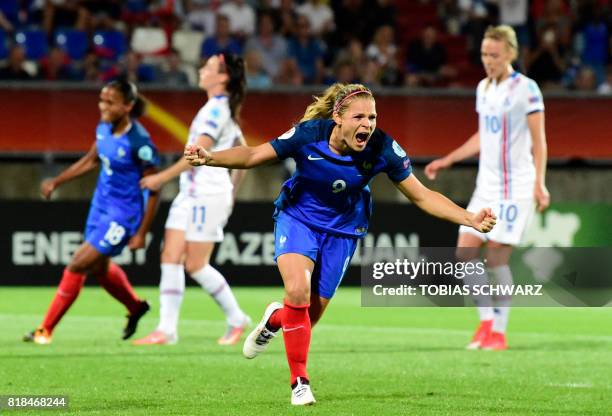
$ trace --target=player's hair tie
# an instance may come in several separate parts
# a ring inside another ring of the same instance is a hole
[[[338,112],[338,111],[344,102],[349,98],[356,95],[361,94],[366,94],[371,96],[372,95],[370,91],[366,90],[357,90],[347,95],[339,101],[338,101],[334,107],[334,112]]]

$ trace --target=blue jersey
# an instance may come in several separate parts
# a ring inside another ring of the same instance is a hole
[[[367,232],[372,205],[369,183],[376,174],[384,171],[393,182],[400,182],[408,177],[412,171],[409,159],[405,152],[396,141],[379,129],[375,130],[364,150],[344,156],[333,153],[329,147],[329,139],[335,123],[331,120],[311,120],[302,123],[270,142],[279,159],[292,158],[296,161],[296,170],[293,176],[284,183],[280,194],[275,203],[277,214],[281,211],[317,230],[349,237],[363,237]]]
[[[93,208],[102,209],[115,218],[123,218],[129,223],[130,227],[138,227],[143,215],[145,200],[145,195],[141,189],[139,183],[145,169],[159,165],[158,152],[145,128],[135,120],[132,120],[132,127],[125,133],[118,137],[113,136],[111,123],[100,122],[96,129],[96,142],[97,150],[101,163],[101,167],[95,192],[91,204]]]

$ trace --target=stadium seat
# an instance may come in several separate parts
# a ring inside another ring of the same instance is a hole
[[[65,51],[72,60],[80,60],[84,58],[89,46],[89,41],[86,33],[83,31],[71,29],[60,29],[55,32],[54,40],[56,45]]]
[[[179,30],[174,33],[172,39],[172,47],[178,51],[182,61],[193,64],[198,64],[200,60],[201,45],[205,37],[204,32],[188,30]]]
[[[165,32],[161,28],[139,27],[133,31],[131,45],[132,50],[142,55],[153,55],[167,52],[168,48],[168,40]]]
[[[0,30],[0,60],[3,60],[7,58],[8,54],[7,41],[7,36],[5,31]]]
[[[105,31],[98,31],[94,33],[93,38],[94,45],[96,54],[99,56],[110,59],[115,60],[122,56],[127,51],[127,42],[123,33],[115,30],[109,30]]]
[[[15,41],[25,49],[26,58],[30,60],[37,60],[47,55],[49,47],[46,34],[43,30],[25,30],[23,31],[17,31],[15,34]]]

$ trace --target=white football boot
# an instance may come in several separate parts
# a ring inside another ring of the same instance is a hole
[[[310,386],[306,380],[302,380],[299,376],[296,381],[296,386],[292,389],[291,404],[293,405],[300,406],[311,405],[317,402],[316,401],[312,393]]]
[[[243,354],[245,358],[252,359],[264,351],[271,340],[276,336],[276,332],[271,331],[265,327],[271,315],[276,311],[283,308],[282,304],[278,302],[274,302],[268,305],[261,320],[254,330],[252,330],[246,338],[243,345]]]

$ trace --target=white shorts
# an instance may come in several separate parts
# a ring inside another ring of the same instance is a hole
[[[166,221],[165,228],[180,230],[185,232],[185,239],[188,241],[203,242],[219,242],[223,240],[224,236],[223,229],[226,224],[231,212],[233,204],[232,193],[227,193],[197,197],[192,197],[179,193],[171,205],[168,216]]]
[[[468,233],[476,236],[484,241],[491,241],[516,246],[520,244],[527,228],[533,217],[535,210],[535,203],[533,198],[517,199],[511,200],[489,199],[481,197],[475,193],[472,197],[467,208],[468,211],[475,213],[481,209],[487,207],[491,208],[497,217],[497,223],[491,232],[487,233],[481,233],[470,227],[464,226],[460,226],[459,233]]]

